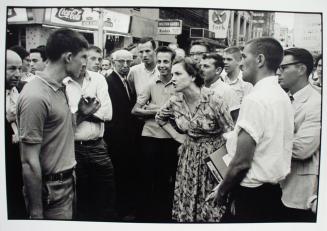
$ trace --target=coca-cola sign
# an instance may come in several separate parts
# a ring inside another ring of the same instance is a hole
[[[58,10],[56,14],[56,17],[62,20],[69,22],[81,22],[82,20],[82,16],[84,12],[85,11],[81,8],[58,8]]]
[[[16,16],[17,14],[14,8],[9,8],[8,11],[8,18],[10,18]]]

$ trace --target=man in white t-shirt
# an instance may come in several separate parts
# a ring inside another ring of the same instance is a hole
[[[230,218],[230,222],[272,222],[281,221],[282,202],[281,201],[281,189],[279,184],[290,172],[294,123],[294,116],[292,106],[288,96],[279,85],[275,73],[281,62],[283,57],[283,49],[279,42],[272,38],[260,38],[249,41],[246,45],[242,53],[242,68],[244,80],[252,83],[254,87],[249,95],[245,97],[241,107],[239,117],[235,126],[234,133],[234,143],[227,147],[229,154],[232,158],[229,164],[226,176],[212,195],[215,195],[216,202],[220,205],[225,204],[228,193],[230,194],[234,204],[235,212]],[[233,141],[232,137],[228,142]]]

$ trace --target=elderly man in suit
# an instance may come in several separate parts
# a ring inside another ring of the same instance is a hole
[[[113,71],[107,78],[109,94],[111,99],[113,112],[111,121],[106,123],[105,132],[105,138],[108,145],[109,153],[112,159],[115,171],[115,177],[117,192],[117,207],[118,217],[122,220],[130,220],[133,218],[132,214],[134,209],[135,199],[135,187],[132,185],[135,184],[136,178],[132,178],[136,175],[135,166],[136,157],[135,148],[135,117],[130,113],[136,101],[135,96],[130,89],[127,79],[131,64],[133,60],[133,55],[129,51],[123,50],[118,50],[112,54],[113,60]]]
[[[282,183],[282,201],[285,206],[285,212],[284,216],[287,221],[315,221],[315,215],[311,212],[309,203],[311,197],[317,194],[317,188],[319,157],[320,138],[321,122],[321,95],[309,83],[308,78],[313,69],[313,58],[309,51],[299,48],[291,48],[284,51],[284,57],[277,73],[279,75],[280,85],[284,88],[289,89],[289,94],[291,99],[295,117],[294,118],[295,125],[292,152],[291,172]]]

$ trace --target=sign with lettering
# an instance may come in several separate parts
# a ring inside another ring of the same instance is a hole
[[[8,8],[8,22],[27,22],[28,20],[27,12],[26,8]]]
[[[215,33],[215,38],[226,38],[228,29],[230,15],[230,11],[222,10],[209,10],[209,31],[211,31]]]
[[[104,9],[103,14],[104,12],[103,19],[104,19],[103,26],[104,30],[107,31],[117,32],[124,33],[129,33],[130,23],[130,16],[128,15],[117,12]]]
[[[130,20],[130,16],[128,15],[105,9],[93,8],[95,9],[89,8],[46,8],[46,14],[45,19],[51,23],[67,25],[89,29],[93,29],[95,30],[99,29],[100,11],[101,10],[103,14],[103,31],[109,31],[123,33],[128,33],[129,31]]]
[[[80,22],[82,21],[82,17],[84,10],[81,8],[58,8],[58,10],[55,16],[60,19],[69,22]]]
[[[157,33],[159,34],[178,35],[182,33],[182,20],[159,20],[158,23],[158,29]]]

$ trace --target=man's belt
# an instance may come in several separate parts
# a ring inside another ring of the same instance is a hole
[[[63,181],[71,177],[73,173],[74,169],[74,168],[71,169],[65,170],[57,173],[46,175],[43,177],[44,182],[45,181]]]
[[[95,145],[100,143],[102,139],[102,138],[102,137],[95,140],[75,141],[75,144],[79,145],[83,145],[90,146]]]

